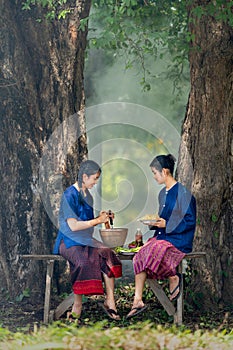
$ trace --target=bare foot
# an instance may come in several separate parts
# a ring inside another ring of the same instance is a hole
[[[81,315],[82,308],[82,304],[76,303],[74,303],[72,307],[72,309],[71,314],[77,318],[79,318]]]

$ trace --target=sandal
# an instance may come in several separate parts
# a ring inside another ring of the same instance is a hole
[[[147,309],[147,308],[146,304],[145,306],[139,307],[133,307],[126,317],[126,319],[128,319],[134,317],[139,314],[143,312]]]
[[[170,301],[176,301],[179,297],[181,293],[182,283],[182,274],[178,273],[176,275],[178,276],[179,280],[178,284],[177,285],[173,290],[172,292],[169,292],[169,295],[172,296],[177,290],[178,288],[179,290],[179,291],[177,295],[173,298],[170,298]]]
[[[116,312],[118,311],[112,310],[114,309],[108,308],[104,303],[100,303],[98,304],[107,315],[109,318],[117,321],[121,320],[120,315]]]

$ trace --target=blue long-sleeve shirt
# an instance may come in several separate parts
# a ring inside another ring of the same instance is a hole
[[[160,240],[164,240],[168,241],[173,244],[176,248],[185,253],[191,252],[194,236],[196,225],[196,201],[194,197],[189,190],[184,187],[181,183],[177,182],[172,188],[166,191],[166,187],[162,189],[159,194],[159,216],[166,220],[166,227],[161,229],[155,227],[155,236]]]
[[[84,199],[82,197],[79,191],[72,185],[66,189],[62,196],[61,201],[59,213],[59,229],[57,237],[54,245],[53,254],[59,254],[59,247],[62,241],[64,241],[66,248],[79,245],[84,246],[88,246],[97,247],[101,245],[101,242],[99,242],[93,238],[94,227],[77,231],[72,231],[68,224],[67,220],[70,218],[75,218],[73,219],[84,221],[90,220],[94,218],[93,205],[93,199],[89,192],[87,192],[88,196]]]

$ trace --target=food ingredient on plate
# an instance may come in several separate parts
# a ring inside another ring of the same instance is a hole
[[[136,241],[132,241],[132,242],[128,244],[128,248],[131,249],[138,247],[137,246],[137,242]]]
[[[157,213],[153,214],[147,214],[144,216],[138,219],[139,221],[143,221],[158,220],[159,218],[159,217]]]
[[[127,252],[132,252],[136,253],[142,248],[140,247],[128,248],[120,247],[121,246],[117,247],[114,249],[116,253]]]

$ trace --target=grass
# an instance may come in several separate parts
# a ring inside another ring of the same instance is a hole
[[[178,328],[174,326],[167,328],[147,321],[143,322],[137,322],[130,326],[123,328],[119,327],[114,323],[109,327],[105,321],[98,322],[91,326],[78,326],[74,323],[70,324],[60,321],[49,325],[48,327],[43,326],[29,334],[19,333],[19,332],[12,334],[3,329],[0,329],[0,348],[3,350],[18,350],[19,348],[23,350],[48,350],[52,349],[83,350],[125,349],[138,350],[136,349],[157,350],[177,350],[194,349],[229,350],[233,348],[233,332],[226,334],[226,332],[206,331],[199,330],[192,332],[187,329]]]

